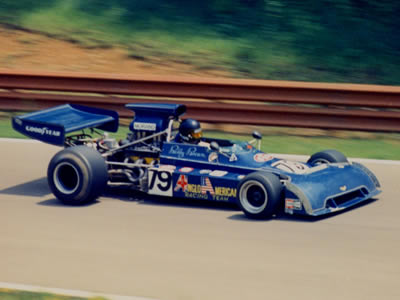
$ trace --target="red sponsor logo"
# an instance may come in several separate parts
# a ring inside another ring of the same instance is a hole
[[[194,169],[190,167],[182,167],[184,168],[180,168],[179,171],[179,172],[184,173],[189,173],[193,171]]]
[[[181,191],[185,192],[188,184],[187,176],[185,175],[180,175],[178,180],[175,186],[174,191],[176,191],[183,190]]]
[[[273,159],[273,157],[271,155],[263,153],[258,153],[253,156],[255,157],[253,157],[256,162],[265,162]]]

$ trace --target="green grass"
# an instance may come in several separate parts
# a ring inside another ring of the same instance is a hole
[[[0,137],[7,138],[26,138],[25,136],[13,130],[12,128],[10,119],[0,118]]]
[[[289,130],[284,135],[285,129],[276,130],[276,128],[263,128],[262,151],[269,153],[298,154],[309,155],[318,151],[329,149],[335,149],[344,153],[349,157],[355,157],[377,159],[381,159],[400,160],[400,135],[396,134],[371,134],[366,137],[360,137],[349,135],[345,138],[341,138],[330,136],[304,136],[289,134],[294,130]],[[251,131],[247,134],[236,134],[217,131],[205,131],[204,136],[211,137],[247,141],[251,140]],[[0,137],[15,138],[27,138],[12,129],[10,119],[3,116],[0,119]],[[110,136],[118,139],[124,139],[129,131],[128,127],[122,125],[117,133],[110,133]]]
[[[353,157],[377,159],[381,159],[400,160],[400,139],[395,139],[390,135],[383,134],[378,138],[339,138],[333,137],[307,136],[279,135],[264,135],[262,142],[262,151],[272,153],[309,155],[322,150],[331,149],[335,149],[344,153],[349,157]],[[251,136],[223,134],[224,138],[230,139],[249,140]],[[207,136],[221,137],[222,133],[211,133]]]
[[[15,290],[4,289],[0,289],[0,299],[5,300],[105,300],[105,298],[101,297],[86,298],[80,297],[74,297],[68,296],[58,295],[47,293],[32,292]]]
[[[236,60],[235,56],[238,47],[247,42],[243,40],[230,40],[224,39],[206,26],[199,26],[195,28],[189,25],[171,24],[163,20],[149,16],[145,21],[137,20],[134,25],[121,20],[124,9],[116,7],[96,15],[90,14],[77,10],[72,1],[64,1],[52,6],[24,13],[15,23],[24,28],[28,28],[59,39],[72,42],[83,48],[104,48],[119,47],[125,49],[127,58],[135,59],[140,58],[144,59],[154,57],[163,59],[164,63],[175,62],[193,65],[195,69],[209,68],[214,69],[223,69],[229,71],[233,71]]]
[[[229,1],[166,1],[158,0],[138,1],[111,0],[106,2],[79,0],[62,1],[58,0],[22,1],[2,0],[7,4],[0,4],[0,21],[16,24],[25,28],[38,31],[56,38],[70,41],[84,48],[102,48],[117,47],[125,49],[127,57],[134,59],[145,59],[156,57],[158,62],[169,63],[177,61],[192,65],[194,70],[209,69],[225,70],[231,77],[288,80],[388,84],[400,84],[400,69],[395,67],[400,63],[398,52],[396,14],[390,11],[400,8],[396,2],[378,5],[372,0],[364,1],[365,13],[358,2],[332,1],[317,3],[277,1],[257,1],[237,1],[234,5]],[[361,11],[363,15],[371,17],[367,18],[358,16]]]
[[[72,2],[66,1],[55,6],[32,12],[27,12],[19,19],[18,24],[23,27],[42,32],[59,38],[73,41],[84,47],[91,47],[108,45],[109,46],[119,42],[119,38],[123,36],[122,32],[115,38],[112,30],[108,30],[109,26],[107,17],[93,16],[89,16],[76,10],[71,6]]]
[[[91,15],[77,10],[72,2],[64,1],[54,6],[27,13],[18,20],[19,25],[48,34],[60,39],[72,41],[83,48],[110,47],[120,47],[125,48],[127,57],[152,57],[163,58],[172,62],[176,61],[193,65],[200,68],[204,67],[230,70],[235,62],[235,56],[236,50],[244,41],[222,39],[219,35],[205,26],[194,27],[177,24],[172,24],[160,19],[149,17],[145,22],[137,21],[133,25],[120,20],[123,9],[117,7],[97,15]]]

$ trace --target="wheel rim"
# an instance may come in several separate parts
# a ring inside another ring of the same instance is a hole
[[[322,158],[317,158],[319,159],[315,159],[312,163],[312,165],[328,164],[331,163],[329,160]]]
[[[75,192],[78,188],[80,183],[80,178],[77,168],[71,164],[67,162],[62,163],[58,164],[54,171],[53,176],[53,180],[56,187],[61,193],[66,194],[71,194]]]
[[[267,205],[268,201],[268,195],[266,190],[264,186],[258,181],[251,180],[246,182],[242,185],[240,191],[240,200],[241,204],[246,211],[255,214],[261,213]]]

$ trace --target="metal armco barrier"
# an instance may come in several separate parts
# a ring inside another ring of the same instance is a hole
[[[0,71],[0,110],[30,111],[66,103],[82,104],[117,110],[123,118],[131,118],[134,113],[124,108],[124,104],[136,102],[160,102],[185,104],[188,108],[187,117],[192,117],[204,122],[316,128],[373,131],[400,132],[400,87],[388,86],[313,83],[255,80],[158,77],[62,73],[40,73],[8,71]]]

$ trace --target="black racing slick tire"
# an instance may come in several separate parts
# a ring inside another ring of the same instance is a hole
[[[102,192],[106,186],[108,179],[108,173],[106,164],[104,158],[95,150],[86,146],[74,146],[63,150],[59,152],[53,157],[48,166],[47,175],[48,183],[53,194],[63,203],[69,205],[81,205],[93,202]]]
[[[313,166],[326,163],[347,163],[348,161],[346,157],[343,153],[340,152],[335,150],[326,150],[324,151],[318,152],[312,155],[307,162],[309,164]]]
[[[238,202],[240,207],[246,216],[252,219],[266,219],[272,217],[273,214],[277,212],[281,199],[282,189],[282,185],[278,177],[272,173],[256,172],[248,175],[239,182],[238,189]]]

